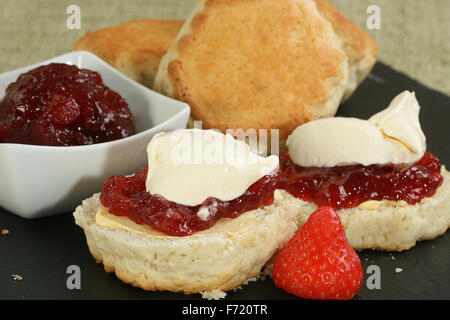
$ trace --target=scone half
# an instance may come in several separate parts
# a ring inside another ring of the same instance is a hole
[[[241,285],[248,279],[259,275],[266,262],[292,237],[298,228],[296,207],[289,207],[293,203],[283,201],[278,195],[272,205],[256,210],[247,212],[234,219],[221,219],[212,228],[184,237],[172,237],[143,226],[139,226],[128,220],[134,231],[97,224],[96,217],[99,214],[104,216],[107,209],[100,204],[99,193],[81,203],[74,213],[75,221],[84,230],[90,252],[98,263],[103,263],[106,272],[115,272],[116,276],[124,282],[143,289],[189,293],[209,292],[217,290],[227,291]]]
[[[354,208],[348,209],[341,209],[337,211],[343,225],[350,244],[356,249],[374,249],[388,251],[400,251],[407,250],[415,246],[417,241],[433,239],[445,233],[450,225],[450,174],[443,166],[440,173],[444,178],[443,183],[432,197],[422,199],[422,201],[414,205],[410,205],[403,201],[396,202],[390,201],[368,201]],[[300,226],[304,224],[308,218],[318,207],[314,203],[301,200],[292,196],[284,190],[280,190],[287,203],[285,205],[291,208],[296,207]]]

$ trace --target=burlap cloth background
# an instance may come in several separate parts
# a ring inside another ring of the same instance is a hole
[[[120,23],[129,20],[148,17],[169,18],[185,18],[197,0],[19,0],[0,0],[0,73],[30,64],[70,51],[75,40],[82,36],[86,31]],[[368,31],[378,43],[380,50],[380,60],[433,88],[450,94],[450,0],[331,0],[340,10],[366,30],[367,11],[368,5],[375,4],[381,8],[381,16],[382,30]],[[66,10],[70,4],[77,4],[81,9],[81,30],[69,30],[66,26],[67,15]]]

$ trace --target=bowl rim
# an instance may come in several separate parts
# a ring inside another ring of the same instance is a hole
[[[152,127],[131,136],[111,141],[97,143],[89,145],[63,146],[53,146],[37,145],[14,143],[0,143],[0,149],[4,148],[9,149],[31,149],[54,150],[62,150],[66,152],[69,150],[76,150],[103,147],[107,145],[117,145],[139,139],[144,136],[148,135],[150,130],[156,130],[158,127],[163,126],[177,117],[179,117],[190,111],[190,107],[187,103],[173,99],[151,89],[146,87],[125,75],[91,52],[85,51],[72,51],[40,62],[16,69],[5,72],[0,74],[0,79],[14,73],[23,73],[34,68],[52,63],[56,63],[55,60],[67,58],[74,56],[86,56],[92,59],[97,63],[105,67],[116,76],[125,81],[128,81],[142,91],[148,94],[153,94],[157,96],[161,99],[179,103],[182,108],[168,119]]]

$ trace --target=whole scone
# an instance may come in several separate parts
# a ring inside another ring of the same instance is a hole
[[[81,50],[88,51],[93,53],[120,71],[134,80],[148,87],[152,87],[155,75],[159,66],[160,60],[183,24],[182,20],[143,19],[130,21],[116,26],[108,27],[93,31],[88,32],[74,44],[74,50]]]
[[[203,128],[215,128],[224,132],[228,129],[278,129],[282,147],[288,135],[299,125],[317,118],[333,116],[342,100],[349,96],[375,63],[377,51],[374,41],[325,1],[303,0],[227,0],[202,0],[198,4],[161,61],[154,83],[155,90],[188,103],[191,107],[192,117],[196,120],[202,120]]]

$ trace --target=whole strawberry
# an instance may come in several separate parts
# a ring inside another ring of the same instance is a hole
[[[311,299],[351,299],[356,295],[362,285],[363,275],[361,264],[358,256],[348,242],[345,232],[338,215],[334,209],[325,206],[314,212],[303,226],[281,250],[275,260],[273,270],[273,279],[276,286],[300,297]]]

